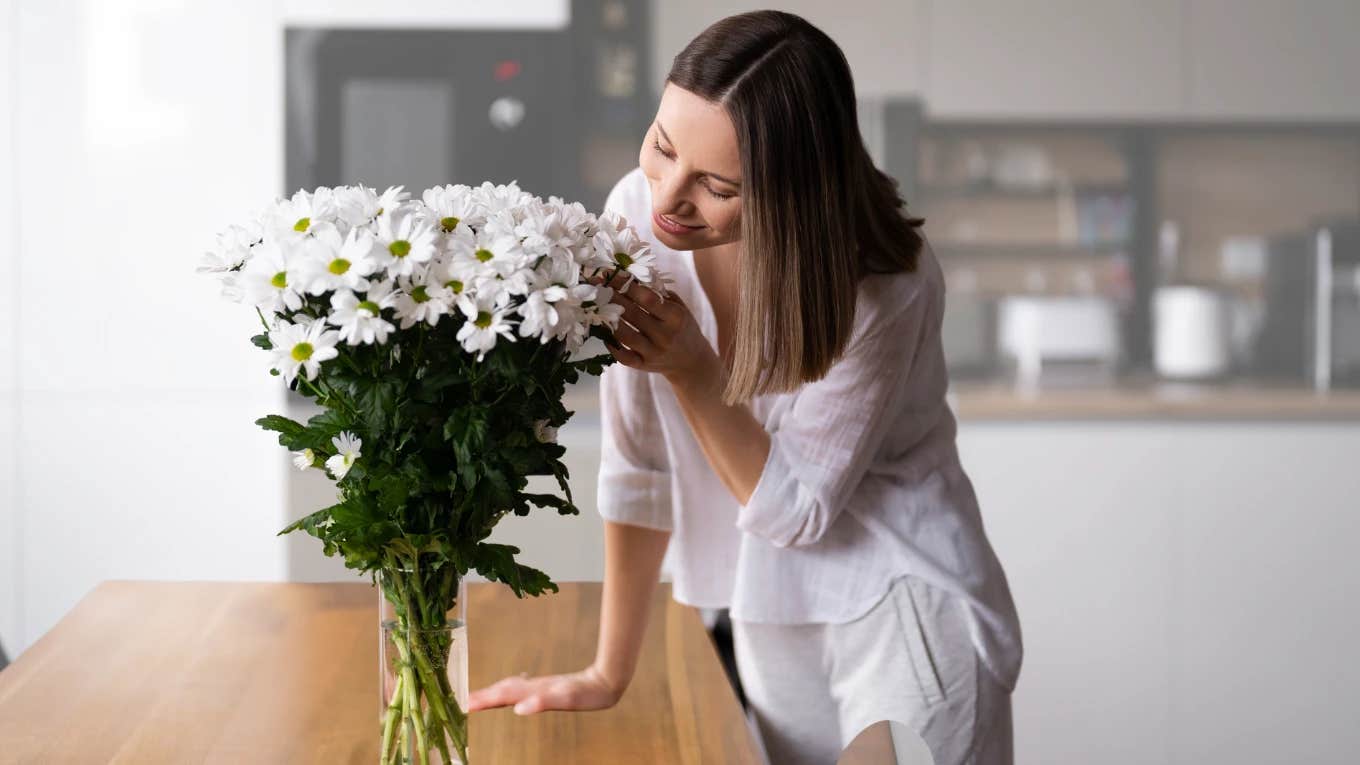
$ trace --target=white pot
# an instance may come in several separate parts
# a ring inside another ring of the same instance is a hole
[[[1200,379],[1221,376],[1230,369],[1232,360],[1231,343],[1232,332],[1228,298],[1224,293],[1207,287],[1183,285],[1158,288],[1153,296],[1154,362],[1157,372],[1164,377],[1183,379]]]

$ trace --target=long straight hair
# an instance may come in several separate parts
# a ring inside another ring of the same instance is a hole
[[[797,15],[778,11],[759,11],[726,17],[707,28],[676,56],[666,81],[724,107],[735,127],[742,167],[741,256],[733,367],[723,398],[730,405],[758,394],[792,391],[804,383],[821,379],[843,352],[853,330],[858,283],[866,274],[914,271],[924,241],[918,229],[925,221],[908,215],[894,180],[874,167],[859,132],[853,81],[844,53],[825,33]]]

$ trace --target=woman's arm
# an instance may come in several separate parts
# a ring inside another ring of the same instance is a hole
[[[856,308],[856,326],[843,353],[822,378],[804,384],[776,428],[766,431],[747,405],[728,406],[722,402],[723,366],[683,300],[672,292],[663,297],[643,288],[615,297],[626,309],[615,336],[623,345],[608,346],[622,365],[666,376],[692,430],[712,468],[739,504],[736,527],[781,547],[816,543],[822,538],[859,485],[892,426],[907,427],[921,436],[933,425],[938,408],[933,407],[902,416],[913,389],[944,391],[943,356],[930,354],[924,367],[917,363],[926,340],[938,351],[942,302],[937,296],[943,288],[932,275],[903,284],[887,274],[863,285],[872,297]]]
[[[567,674],[533,677],[519,676],[507,678],[470,694],[469,711],[512,705],[516,714],[530,714],[550,710],[590,710],[611,707],[617,702],[632,679],[647,626],[660,567],[670,538],[670,532],[605,521],[606,562],[596,659],[587,669]]]

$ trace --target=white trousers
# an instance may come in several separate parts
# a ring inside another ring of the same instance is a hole
[[[976,654],[968,635],[962,603],[951,594],[911,575],[897,579],[882,599],[863,617],[845,624],[773,625],[732,620],[734,649],[739,674],[771,765],[833,765],[844,748],[864,729],[881,720],[898,721],[916,731],[927,744],[937,765],[1013,765],[1010,694],[998,684]]]

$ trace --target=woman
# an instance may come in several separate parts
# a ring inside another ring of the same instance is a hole
[[[924,737],[938,764],[1011,762],[1010,704],[1021,661],[1020,627],[1004,574],[986,538],[970,482],[959,465],[940,338],[944,288],[940,270],[919,229],[923,221],[905,216],[894,182],[874,168],[857,129],[853,83],[843,53],[827,36],[798,16],[765,10],[726,18],[707,29],[676,57],[636,170],[620,180],[605,206],[622,213],[653,246],[657,267],[675,277],[674,289],[657,293],[617,276],[625,318],[609,351],[619,360],[601,377],[602,451],[598,504],[606,522],[606,569],[597,659],[587,669],[568,675],[508,678],[471,695],[471,710],[510,705],[521,715],[552,709],[598,709],[616,704],[632,676],[663,556],[678,601],[699,607],[730,608],[738,673],[772,763],[830,763],[863,728],[882,719],[908,723]]]

